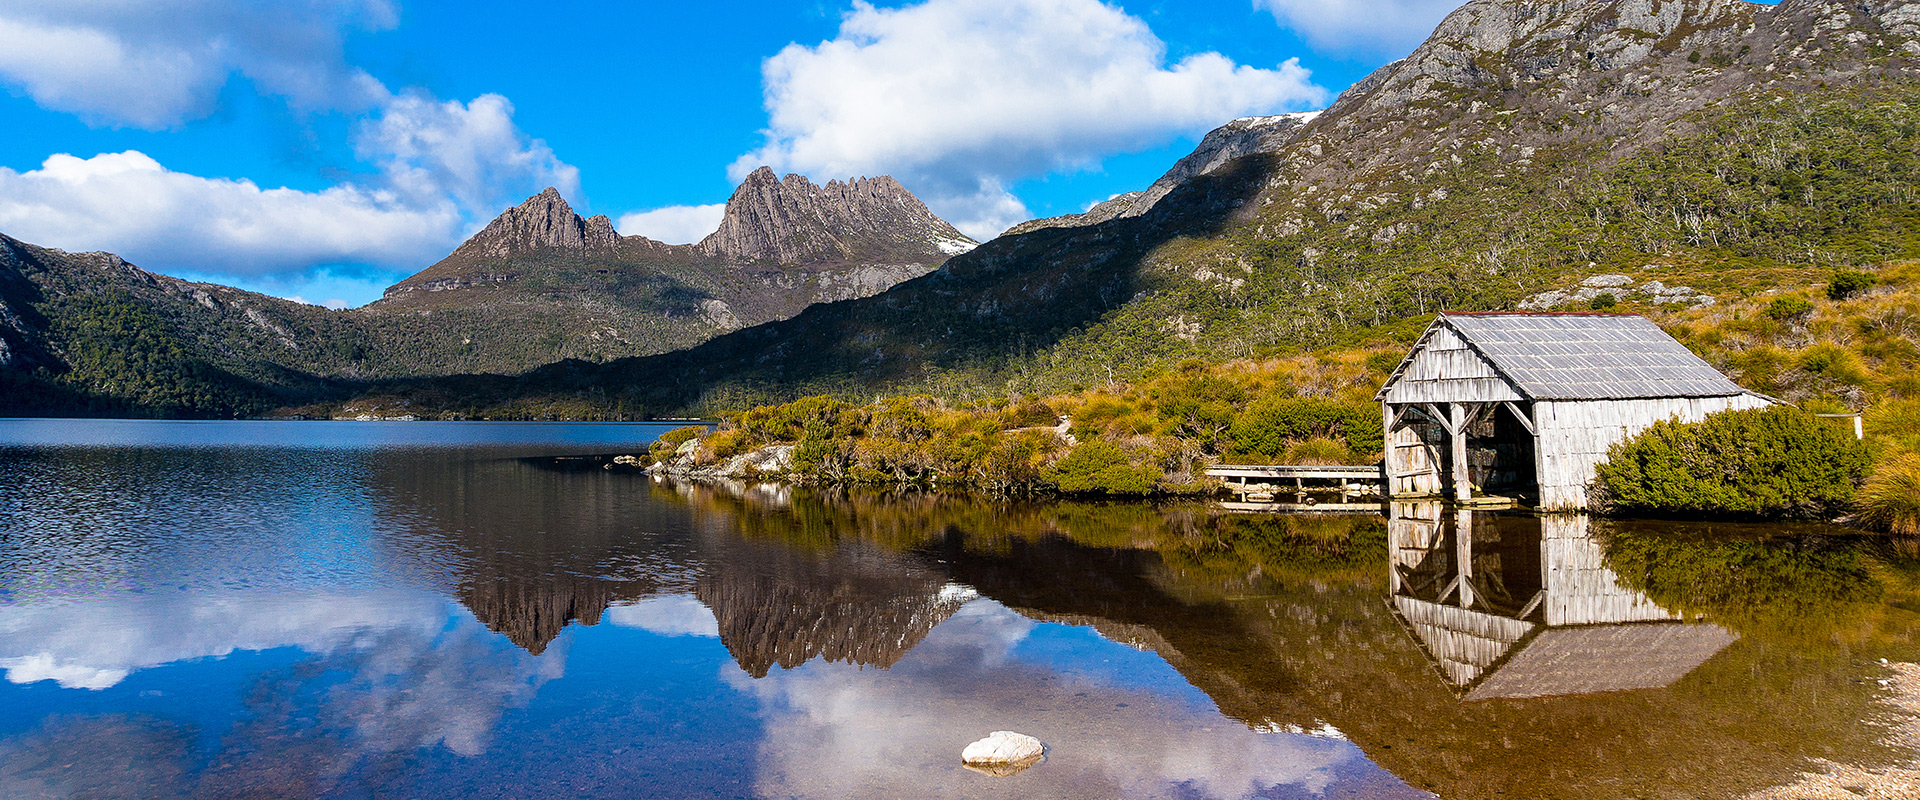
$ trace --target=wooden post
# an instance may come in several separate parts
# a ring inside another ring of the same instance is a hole
[[[1464,508],[1457,510],[1455,530],[1456,542],[1456,565],[1459,584],[1459,608],[1470,609],[1475,601],[1474,591],[1471,581],[1473,572],[1472,549],[1473,541],[1472,512]]]
[[[1455,499],[1460,502],[1468,502],[1472,496],[1469,466],[1467,458],[1467,432],[1469,415],[1467,404],[1456,402],[1451,404],[1451,419],[1449,423],[1451,468]]]
[[[1395,493],[1395,447],[1393,431],[1395,416],[1390,405],[1384,402],[1381,405],[1383,424],[1383,438],[1382,477],[1383,485],[1382,496],[1390,501]]]

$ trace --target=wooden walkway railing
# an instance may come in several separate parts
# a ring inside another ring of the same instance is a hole
[[[1254,478],[1274,480],[1325,479],[1355,482],[1378,482],[1381,477],[1380,465],[1232,465],[1222,464],[1207,468],[1206,475],[1218,478]]]

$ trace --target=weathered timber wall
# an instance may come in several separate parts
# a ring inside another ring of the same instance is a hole
[[[1718,411],[1763,407],[1770,402],[1753,394],[1722,397],[1560,401],[1537,401],[1532,409],[1537,433],[1536,472],[1540,494],[1539,508],[1544,511],[1580,511],[1588,509],[1588,492],[1598,465],[1606,460],[1610,448],[1660,420],[1675,419],[1685,422],[1697,422]]]
[[[1524,399],[1485,359],[1472,350],[1450,329],[1441,327],[1434,330],[1398,379],[1387,391],[1382,400],[1391,404],[1430,402],[1488,402]]]

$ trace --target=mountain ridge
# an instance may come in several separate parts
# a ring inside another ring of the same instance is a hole
[[[1142,213],[1020,228],[876,297],[813,308],[793,319],[730,334],[686,351],[609,364],[559,363],[506,385],[441,382],[432,389],[483,413],[548,413],[592,392],[614,392],[625,405],[664,412],[822,392],[869,397],[876,391],[1023,393],[1094,384],[1186,357],[1212,358],[1298,347],[1440,309],[1506,308],[1574,272],[1681,263],[1828,269],[1920,251],[1910,225],[1914,137],[1905,122],[1920,95],[1918,3],[1886,2],[1859,8],[1816,0],[1787,0],[1774,8],[1720,0],[1621,0],[1556,3],[1474,0],[1449,16],[1419,49],[1352,86],[1325,113],[1179,184]],[[1826,159],[1828,146],[1867,149]]]

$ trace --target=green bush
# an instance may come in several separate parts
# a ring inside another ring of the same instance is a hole
[[[1812,312],[1813,306],[1811,302],[1805,298],[1797,295],[1792,295],[1774,299],[1765,310],[1766,316],[1782,321],[1802,317]]]
[[[1871,287],[1877,281],[1872,274],[1859,271],[1837,271],[1828,285],[1827,294],[1830,300],[1839,301],[1852,297]]]
[[[1379,408],[1370,403],[1342,402],[1324,399],[1268,396],[1254,402],[1233,423],[1229,432],[1235,454],[1269,459],[1282,456],[1294,444],[1315,437],[1324,437],[1343,440],[1349,450],[1356,452],[1377,452],[1384,446]]]
[[[1611,293],[1601,293],[1591,299],[1589,305],[1592,310],[1600,311],[1609,310],[1617,307],[1619,303],[1617,296]]]
[[[1048,476],[1060,491],[1073,493],[1144,494],[1150,493],[1159,477],[1158,470],[1148,466],[1136,466],[1119,446],[1103,440],[1092,440],[1077,445],[1048,471]]]
[[[1598,468],[1599,485],[1610,501],[1622,510],[1660,514],[1694,515],[1727,514],[1753,518],[1811,518],[1840,512],[1848,506],[1870,463],[1865,447],[1841,429],[1792,407],[1775,406],[1762,409],[1719,412],[1696,424],[1664,420],[1611,448],[1609,459]]]
[[[1859,492],[1856,502],[1861,522],[1873,528],[1903,535],[1920,535],[1920,455],[1907,454],[1892,459],[1881,465],[1866,482]]]
[[[700,425],[691,425],[672,429],[662,434],[649,448],[649,455],[656,461],[665,461],[683,444],[706,433],[707,427]]]

